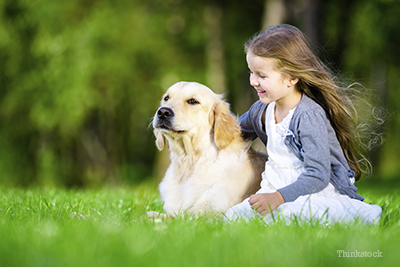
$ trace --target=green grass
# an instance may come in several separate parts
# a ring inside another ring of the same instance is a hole
[[[0,266],[318,266],[397,266],[400,258],[398,252],[400,245],[400,201],[398,185],[392,183],[377,185],[365,183],[360,185],[360,193],[366,197],[366,201],[375,203],[383,206],[383,212],[380,222],[375,226],[359,224],[350,225],[340,224],[324,226],[293,224],[289,226],[282,223],[266,226],[260,221],[227,223],[211,216],[200,218],[180,218],[164,222],[147,220],[142,217],[149,210],[162,211],[162,204],[156,189],[148,186],[100,189],[96,190],[30,189],[20,189],[0,188]],[[338,250],[349,252],[381,252],[382,257],[338,257]]]

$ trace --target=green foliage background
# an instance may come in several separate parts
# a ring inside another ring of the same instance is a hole
[[[156,151],[150,123],[163,91],[178,80],[191,80],[207,84],[206,44],[204,13],[213,4],[221,8],[227,96],[235,113],[244,113],[256,96],[248,96],[251,91],[247,81],[247,68],[242,47],[244,42],[260,29],[265,1],[209,1],[153,0],[148,1],[130,0],[72,0],[68,1],[34,0],[0,0],[0,184],[17,186],[42,185],[75,187],[108,184],[135,183],[152,178]],[[400,105],[398,100],[400,65],[399,60],[400,28],[399,24],[400,2],[393,0],[366,0],[338,1],[331,0],[323,2],[318,28],[321,33],[318,42],[325,50],[324,57],[344,76],[359,81],[373,90],[377,105],[383,105],[390,117],[383,128],[386,141],[373,155],[377,176],[383,179],[397,176],[400,149],[399,136],[400,118],[397,113]],[[302,29],[301,20],[295,17],[287,21]]]

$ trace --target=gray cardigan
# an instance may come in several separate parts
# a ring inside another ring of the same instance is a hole
[[[329,182],[341,193],[362,201],[364,198],[355,192],[358,190],[350,180],[356,174],[349,167],[347,160],[346,160],[333,128],[326,113],[321,106],[304,93],[295,111],[289,125],[289,131],[285,138],[285,143],[302,162],[305,170],[298,178],[295,182],[278,190],[282,195],[286,202],[290,202],[295,200],[300,196],[318,192],[322,190],[328,186]],[[267,136],[262,116],[268,104],[257,101],[250,108],[247,112],[240,117],[242,133],[245,138],[253,140],[259,137],[264,144],[267,144]]]

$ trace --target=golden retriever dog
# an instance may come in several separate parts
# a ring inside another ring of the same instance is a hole
[[[261,175],[265,167],[266,155],[251,150],[251,142],[243,140],[237,118],[230,113],[229,106],[223,99],[221,95],[216,94],[209,88],[201,84],[193,82],[178,82],[170,87],[162,98],[160,107],[155,114],[153,121],[154,132],[158,149],[162,150],[168,141],[171,162],[160,184],[159,189],[167,215],[175,216],[184,212],[196,214],[223,212],[257,191],[260,187]]]

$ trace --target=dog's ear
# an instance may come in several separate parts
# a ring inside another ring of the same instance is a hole
[[[163,149],[165,145],[165,138],[161,131],[157,129],[154,129],[154,134],[156,138],[156,145],[157,147],[160,151],[163,150]]]
[[[229,109],[229,105],[225,102],[221,100],[215,105],[214,110],[214,139],[217,146],[221,149],[226,148],[234,139],[240,132],[240,127],[236,117],[231,114]]]

